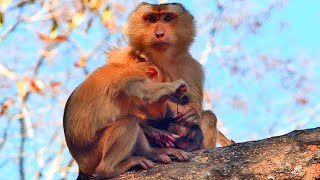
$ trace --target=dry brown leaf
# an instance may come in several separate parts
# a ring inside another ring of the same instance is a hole
[[[74,67],[82,68],[86,66],[87,62],[87,58],[85,57],[81,57],[74,65],[76,66]]]
[[[4,115],[7,111],[10,105],[11,106],[16,102],[11,98],[6,99],[1,105],[1,107],[2,107],[0,112],[0,116]]]
[[[30,81],[30,86],[31,90],[40,94],[44,93],[43,92],[43,88],[44,90],[45,86],[43,82],[39,80],[35,80],[33,79],[31,80]]]
[[[67,37],[63,35],[59,35],[55,36],[51,34],[52,35],[46,35],[42,33],[38,33],[38,37],[43,41],[48,42],[63,42],[67,41]]]
[[[60,82],[52,82],[50,85],[50,86],[54,93],[58,93],[58,88],[63,84]]]
[[[52,82],[50,85],[50,87],[54,89],[57,88],[63,84],[60,82]]]
[[[67,37],[63,35],[60,35],[56,36],[53,40],[57,42],[63,42],[67,41]]]

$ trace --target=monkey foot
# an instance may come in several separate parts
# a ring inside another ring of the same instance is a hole
[[[149,169],[154,167],[154,163],[146,158],[144,157],[136,156],[132,156],[134,157],[130,157],[128,160],[130,164],[131,167],[139,165],[140,166],[144,169]]]
[[[179,161],[189,161],[190,157],[190,154],[182,150],[171,148],[160,148],[155,150],[156,151],[156,155],[153,157],[152,157],[154,160],[162,162],[168,164],[166,163],[171,163],[171,159],[170,157],[176,158]]]

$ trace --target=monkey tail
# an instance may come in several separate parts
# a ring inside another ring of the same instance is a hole
[[[224,134],[219,131],[218,132],[218,136],[219,144],[222,146],[227,146],[232,144],[236,144],[234,143],[236,142],[231,139],[229,140]]]

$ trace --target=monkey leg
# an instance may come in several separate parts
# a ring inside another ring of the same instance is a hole
[[[95,170],[95,174],[97,179],[109,178],[114,177],[128,170],[134,166],[139,165],[146,169],[153,168],[153,163],[149,160],[144,157],[130,156],[136,143],[140,129],[140,127],[136,117],[132,116],[127,116],[117,121],[111,126],[106,129],[103,133],[102,138],[100,142],[100,149],[103,153],[102,158],[100,163]]]
[[[203,149],[211,149],[216,147],[217,140],[218,140],[220,145],[223,146],[225,146],[230,145],[236,143],[232,140],[230,140],[223,135],[220,131],[217,130],[217,119],[215,115],[212,111],[208,110],[202,112],[200,122],[199,120],[199,125],[203,133],[204,138],[203,143]]]
[[[204,136],[203,143],[203,149],[211,149],[216,147],[217,133],[217,119],[214,113],[209,110],[207,110],[202,112],[201,117],[199,121],[199,125],[203,133],[203,138]]]

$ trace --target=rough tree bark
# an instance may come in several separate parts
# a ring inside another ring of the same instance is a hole
[[[125,173],[116,179],[194,179],[279,179],[320,179],[320,127],[315,129],[297,130],[282,136],[272,137],[267,139],[256,141],[240,143],[225,147],[216,148],[211,150],[201,150],[192,153],[192,159],[188,162],[174,162],[168,165],[158,164],[152,169],[148,170],[137,170]]]

